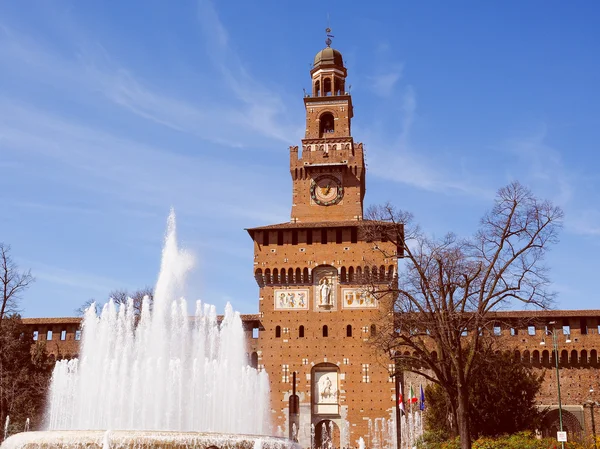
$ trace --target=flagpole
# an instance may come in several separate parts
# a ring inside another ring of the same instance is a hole
[[[395,384],[396,402],[395,400],[396,408],[396,439],[397,449],[402,449],[402,441],[401,418],[401,408],[400,402],[402,399],[402,395],[401,391],[402,385],[401,378],[404,372],[400,371],[395,371]]]

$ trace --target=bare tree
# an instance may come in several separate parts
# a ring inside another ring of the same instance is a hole
[[[2,325],[2,320],[10,314],[17,313],[19,310],[18,301],[21,297],[21,295],[30,285],[34,280],[30,270],[24,271],[20,271],[10,254],[11,248],[10,246],[0,242],[0,287],[2,295],[0,309],[0,328]]]
[[[91,298],[86,301],[79,307],[75,309],[75,313],[79,316],[83,316],[89,308],[89,307],[93,305],[97,314],[99,311],[99,306],[97,302],[94,298]]]
[[[125,305],[130,297],[133,302],[133,307],[135,312],[138,316],[141,314],[144,297],[148,297],[151,306],[153,299],[153,288],[147,286],[130,293],[127,289],[117,289],[113,290],[109,293],[108,298],[113,300],[117,304]],[[78,315],[83,316],[88,308],[94,303],[96,306],[96,312],[98,313],[99,304],[93,299],[89,299],[78,308],[75,311]]]
[[[113,299],[114,303],[125,305],[130,297],[133,302],[133,307],[135,312],[138,316],[141,315],[143,302],[144,298],[147,297],[151,305],[153,300],[153,295],[154,293],[152,288],[147,286],[130,293],[127,290],[121,289],[114,290],[109,293],[109,298]]]
[[[490,313],[517,303],[548,308],[553,298],[543,260],[550,246],[558,241],[558,233],[562,225],[563,211],[549,202],[536,199],[527,188],[515,182],[499,190],[493,208],[482,218],[479,229],[473,237],[462,239],[450,233],[442,239],[427,238],[411,221],[412,217],[388,204],[368,209],[363,228],[366,239],[394,241],[406,260],[396,285],[387,292],[395,295],[393,320],[387,321],[387,330],[378,333],[376,344],[394,356],[401,369],[417,373],[441,386],[447,397],[458,426],[462,449],[471,449],[471,437],[469,429],[469,386],[472,381],[473,367],[487,336],[493,335],[493,319]],[[399,228],[389,224],[404,225],[404,237],[391,230]]]

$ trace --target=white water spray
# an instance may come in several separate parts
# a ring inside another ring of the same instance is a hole
[[[153,305],[145,298],[140,316],[136,317],[132,301],[119,308],[110,300],[98,317],[93,306],[88,309],[84,318],[80,360],[60,361],[55,365],[49,396],[48,429],[158,430],[203,431],[269,435],[268,400],[269,383],[267,375],[247,366],[244,334],[240,316],[228,303],[221,321],[214,307],[197,302],[195,317],[188,317],[186,300],[180,299],[186,276],[194,264],[190,254],[177,247],[175,216],[172,211],[169,217],[159,277],[155,289]]]
[[[6,417],[4,428],[4,435],[3,439],[5,440],[7,439],[10,422],[10,417],[8,414]]]

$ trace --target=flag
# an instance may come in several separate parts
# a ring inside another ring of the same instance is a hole
[[[405,413],[403,401],[403,392],[402,385],[399,381],[398,383],[398,389],[399,387],[398,396],[398,405],[402,415],[406,414]]]
[[[411,383],[409,394],[409,398],[408,402],[411,404],[418,402],[418,399],[415,394],[414,391],[412,384]]]
[[[420,388],[420,409],[422,412],[425,408],[425,397],[423,388],[421,383]]]

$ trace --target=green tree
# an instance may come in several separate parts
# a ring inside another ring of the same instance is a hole
[[[0,353],[0,422],[4,424],[6,417],[10,415],[10,423],[9,434],[23,431],[27,418],[29,418],[31,428],[38,428],[42,423],[44,408],[44,403],[53,367],[53,361],[48,357],[44,342],[34,342],[28,330],[22,323],[19,315],[14,315],[3,319],[3,325],[0,331],[0,341],[2,349]]]
[[[532,368],[523,364],[508,353],[495,353],[490,350],[478,358],[473,370],[473,380],[469,386],[469,424],[471,433],[474,438],[485,437],[494,437],[505,434],[510,434],[539,428],[542,412],[535,406],[535,398],[542,385],[543,375],[537,375]],[[447,397],[442,387],[433,383],[427,387],[425,391],[428,406],[425,417],[427,428],[448,438],[456,433],[453,428],[452,413]]]

